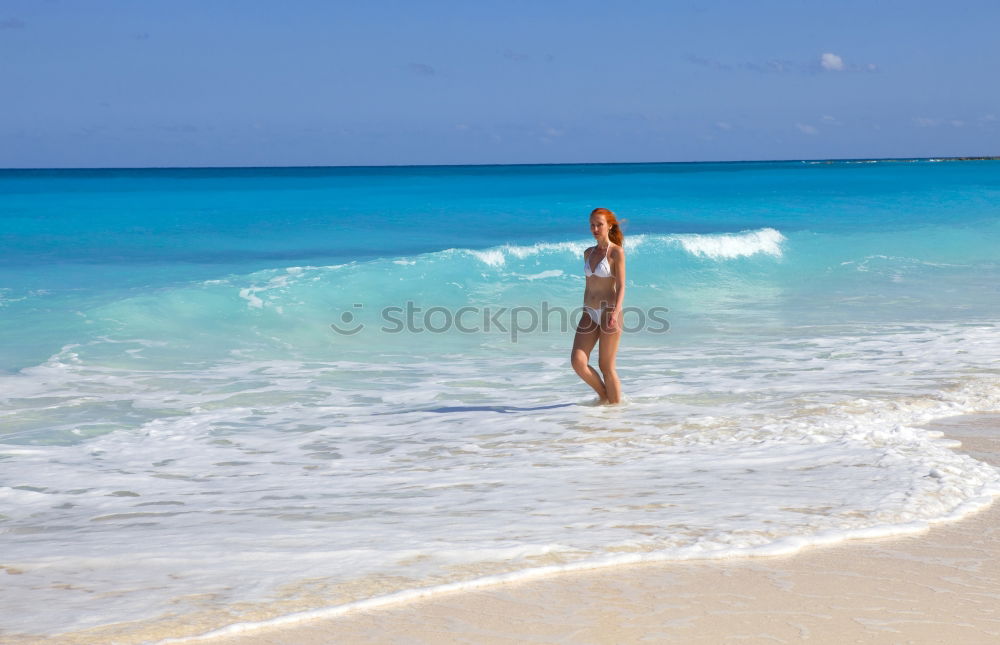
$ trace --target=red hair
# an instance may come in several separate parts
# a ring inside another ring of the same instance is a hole
[[[619,246],[623,246],[623,234],[621,228],[621,224],[615,215],[611,210],[604,208],[596,208],[591,212],[591,217],[598,215],[603,216],[606,222],[609,226],[609,240]]]

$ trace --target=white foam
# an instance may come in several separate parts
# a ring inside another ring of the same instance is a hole
[[[467,254],[492,267],[500,267],[506,264],[508,256],[513,258],[522,259],[541,254],[570,254],[582,257],[583,252],[589,245],[583,242],[564,242],[562,243],[539,243],[529,246],[507,245],[490,249],[481,250],[467,249],[452,249],[447,252],[461,252]]]
[[[256,289],[252,288],[244,288],[239,291],[240,297],[248,301],[248,306],[255,308],[262,308],[264,303],[256,294]]]
[[[519,276],[523,279],[531,281],[563,276],[564,272],[561,270],[555,269],[557,270],[547,270],[536,274]]]
[[[748,549],[704,549],[694,545],[684,550],[621,555],[560,565],[531,568],[504,574],[484,576],[471,580],[397,592],[350,603],[288,614],[264,621],[236,623],[195,636],[162,639],[156,645],[193,642],[209,639],[232,636],[314,620],[329,619],[352,612],[375,609],[457,591],[470,591],[506,583],[524,581],[568,572],[592,570],[648,562],[704,560],[724,559],[734,557],[770,557],[794,554],[806,548],[834,544],[849,540],[882,538],[924,532],[934,523],[954,521],[983,509],[992,504],[994,496],[1000,495],[1000,486],[989,486],[982,489],[986,493],[958,507],[950,514],[931,521],[884,525],[846,531],[828,531],[805,537],[798,536],[778,539],[770,543]]]
[[[247,287],[239,289],[239,296],[248,302],[250,308],[262,309],[268,304],[257,294],[275,290],[283,290],[304,274],[306,268],[300,267],[286,267],[283,272],[275,275],[276,271],[272,270],[261,272],[256,275],[270,275],[266,284]],[[280,313],[282,308],[279,304],[273,307]],[[271,294],[268,294],[267,298],[271,299]]]
[[[700,234],[678,235],[675,238],[686,251],[693,255],[717,260],[751,256],[760,253],[777,257],[782,257],[782,243],[787,239],[780,232],[772,228],[766,228],[755,231],[747,231],[736,234],[718,234],[710,235]]]
[[[40,444],[6,451],[4,494],[20,502],[4,506],[8,525],[33,538],[4,543],[5,561],[23,571],[0,588],[7,631],[56,631],[147,617],[160,606],[211,613],[233,603],[299,602],[297,581],[361,590],[339,605],[386,595],[385,579],[399,580],[397,600],[452,585],[490,584],[495,578],[643,560],[783,553],[811,544],[912,530],[969,512],[993,495],[999,473],[916,426],[935,417],[1000,407],[1000,384],[993,372],[1000,341],[995,325],[874,326],[857,335],[788,328],[781,337],[717,336],[684,346],[634,338],[618,364],[628,383],[629,405],[621,407],[566,405],[589,398],[564,361],[565,342],[541,351],[438,354],[414,347],[409,355],[382,356],[342,347],[340,361],[244,359],[161,369],[94,363],[90,346],[70,346],[46,363],[13,376],[0,376],[0,406],[7,428]],[[98,347],[126,355],[134,343],[109,338]],[[197,593],[212,594],[214,605],[191,605]],[[58,602],[66,611],[39,613],[45,602]]]
[[[492,249],[481,251],[473,250],[467,250],[468,253],[482,262],[492,267],[502,266],[506,261],[506,259],[503,251],[499,249]]]
[[[765,228],[754,231],[744,231],[737,233],[659,235],[651,234],[642,234],[626,237],[625,248],[630,252],[644,246],[667,247],[679,244],[686,252],[699,257],[720,260],[763,254],[778,257],[782,255],[782,244],[787,238],[774,228]],[[491,267],[497,268],[505,265],[510,257],[521,260],[534,256],[551,254],[581,256],[586,248],[594,244],[583,241],[556,243],[540,243],[528,246],[507,245],[483,250],[465,249],[449,249],[446,253],[460,252],[471,256]]]

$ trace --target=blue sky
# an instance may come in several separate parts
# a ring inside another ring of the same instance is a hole
[[[1000,155],[1000,3],[993,1],[772,1],[466,2],[142,0],[116,1],[0,0],[0,167],[265,166],[613,162]]]

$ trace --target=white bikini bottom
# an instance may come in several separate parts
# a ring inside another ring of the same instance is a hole
[[[599,326],[601,325],[601,320],[602,308],[594,308],[584,305],[583,308],[584,312],[588,315],[595,324]]]

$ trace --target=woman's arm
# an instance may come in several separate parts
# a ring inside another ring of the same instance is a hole
[[[613,272],[616,289],[616,299],[612,314],[609,318],[609,326],[613,329],[621,325],[622,319],[622,312],[625,289],[626,270],[625,255],[624,250],[620,247],[614,249],[615,253],[612,259],[614,263]]]

